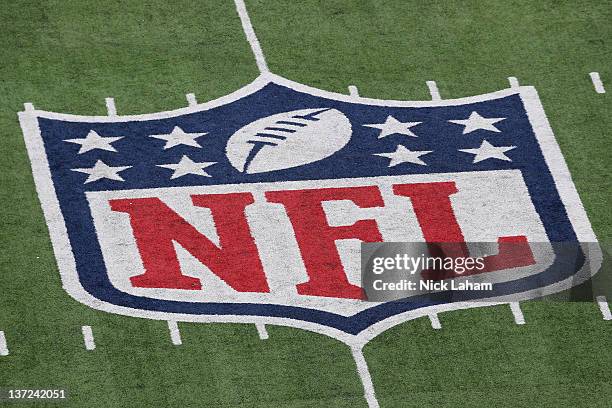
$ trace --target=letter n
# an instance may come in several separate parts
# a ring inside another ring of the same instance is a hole
[[[240,292],[270,292],[254,240],[250,232],[245,213],[246,206],[254,202],[251,193],[234,193],[229,194],[193,195],[192,199],[195,206],[210,208],[221,245],[216,245],[158,198],[115,199],[110,201],[112,211],[128,213],[136,242],[145,268],[145,273],[129,278],[135,287],[197,290],[201,289],[200,279],[183,275],[173,243],[179,244],[232,288]]]

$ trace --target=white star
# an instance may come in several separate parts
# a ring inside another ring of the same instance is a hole
[[[81,154],[95,149],[99,149],[114,152],[118,152],[111,144],[116,141],[124,137],[102,137],[95,131],[91,130],[85,138],[70,139],[64,140],[68,142],[82,145],[77,154]]]
[[[409,129],[423,122],[401,122],[391,116],[388,116],[384,123],[376,124],[366,124],[362,126],[380,129],[382,131],[378,137],[379,139],[394,134],[401,134],[414,137],[418,137]]]
[[[428,165],[418,157],[433,152],[431,151],[412,151],[408,149],[402,145],[398,145],[395,152],[383,153],[378,153],[374,155],[390,158],[391,159],[388,167],[392,167],[404,163],[410,163],[422,165]]]
[[[103,178],[120,181],[125,181],[122,177],[118,175],[118,173],[132,167],[133,166],[129,166],[113,167],[109,166],[100,160],[97,160],[93,168],[89,168],[71,169],[74,171],[84,173],[89,175],[85,182],[85,184],[96,181]]]
[[[507,118],[484,118],[474,110],[470,115],[468,119],[462,120],[449,120],[449,122],[465,126],[463,130],[463,134],[467,134],[480,129],[486,130],[494,132],[502,132],[493,125]]]
[[[174,164],[156,165],[159,167],[175,170],[170,179],[174,179],[188,174],[192,174],[207,177],[212,177],[207,173],[203,169],[212,165],[216,164],[216,162],[204,162],[198,163],[194,162],[187,156],[183,155],[178,164]]]
[[[515,146],[495,146],[491,145],[487,140],[483,140],[480,147],[475,149],[459,149],[459,151],[469,153],[475,155],[472,163],[477,163],[491,158],[496,159],[507,161],[513,161],[505,155],[505,152],[509,151],[517,147]]]
[[[172,131],[172,132],[168,134],[151,135],[149,136],[157,139],[166,140],[166,145],[162,148],[165,150],[173,147],[179,145],[185,145],[194,147],[201,148],[201,145],[194,140],[197,138],[207,134],[206,132],[196,133],[187,133],[182,130],[179,126],[175,126]]]

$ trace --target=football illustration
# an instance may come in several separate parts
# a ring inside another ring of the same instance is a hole
[[[343,113],[335,109],[326,108],[304,109],[281,113],[262,118],[246,125],[231,136],[226,146],[226,154],[231,164],[239,171],[249,173],[258,173],[295,167],[321,160],[330,156],[342,148],[349,142],[352,132],[351,123]]]

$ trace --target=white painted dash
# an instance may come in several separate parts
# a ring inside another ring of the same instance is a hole
[[[25,104],[24,102],[24,107],[25,111],[31,111],[35,110],[33,103],[27,102]]]
[[[442,328],[439,318],[437,313],[433,313],[429,314],[429,319],[431,323],[432,328],[436,330],[438,330]]]
[[[185,95],[189,106],[195,106],[197,105],[197,101],[196,97],[194,93],[189,93]]]
[[[524,325],[525,323],[524,315],[523,315],[519,302],[511,302],[510,305],[511,310],[514,317],[515,323],[518,325]]]
[[[260,44],[255,33],[254,29],[244,2],[244,0],[234,0],[235,6],[240,18],[245,35],[250,45],[258,68],[261,74],[269,72],[269,70]]]
[[[95,344],[92,330],[91,326],[82,326],[82,332],[86,349],[89,350],[93,350],[96,348]]]
[[[610,310],[609,304],[604,296],[598,296],[596,299],[598,304],[604,320],[608,320],[606,321],[612,320],[612,314]]]
[[[106,97],[105,100],[107,111],[108,116],[117,116],[117,112],[115,104],[114,98],[110,97]]]
[[[359,97],[359,93],[358,88],[354,85],[349,85],[348,88],[350,96],[357,97]]]
[[[519,88],[520,86],[518,79],[516,77],[510,76],[512,77],[508,77],[508,80],[511,88],[516,89],[514,88]]]
[[[4,331],[0,331],[0,356],[8,356],[9,354],[9,352],[6,337]]]
[[[606,92],[603,84],[601,80],[600,75],[598,72],[590,72],[590,76],[594,86],[596,92],[600,94],[604,94]]]
[[[261,340],[265,340],[269,338],[269,335],[265,326],[265,324],[257,323],[254,325],[256,326],[259,337]]]
[[[168,321],[168,326],[172,343],[172,344],[177,345],[182,345],[182,341],[180,333],[177,322],[175,321]]]
[[[427,87],[428,85],[429,90],[432,100],[437,101],[441,100],[442,99],[439,92],[437,85],[435,81],[426,81]]]

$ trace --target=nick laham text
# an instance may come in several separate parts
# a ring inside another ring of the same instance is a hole
[[[448,290],[463,291],[493,291],[493,284],[489,282],[473,282],[468,280],[462,281],[443,281],[425,280],[417,282],[408,280],[402,280],[395,282],[385,282],[381,280],[375,280],[373,283],[373,288],[378,291],[444,291]]]

